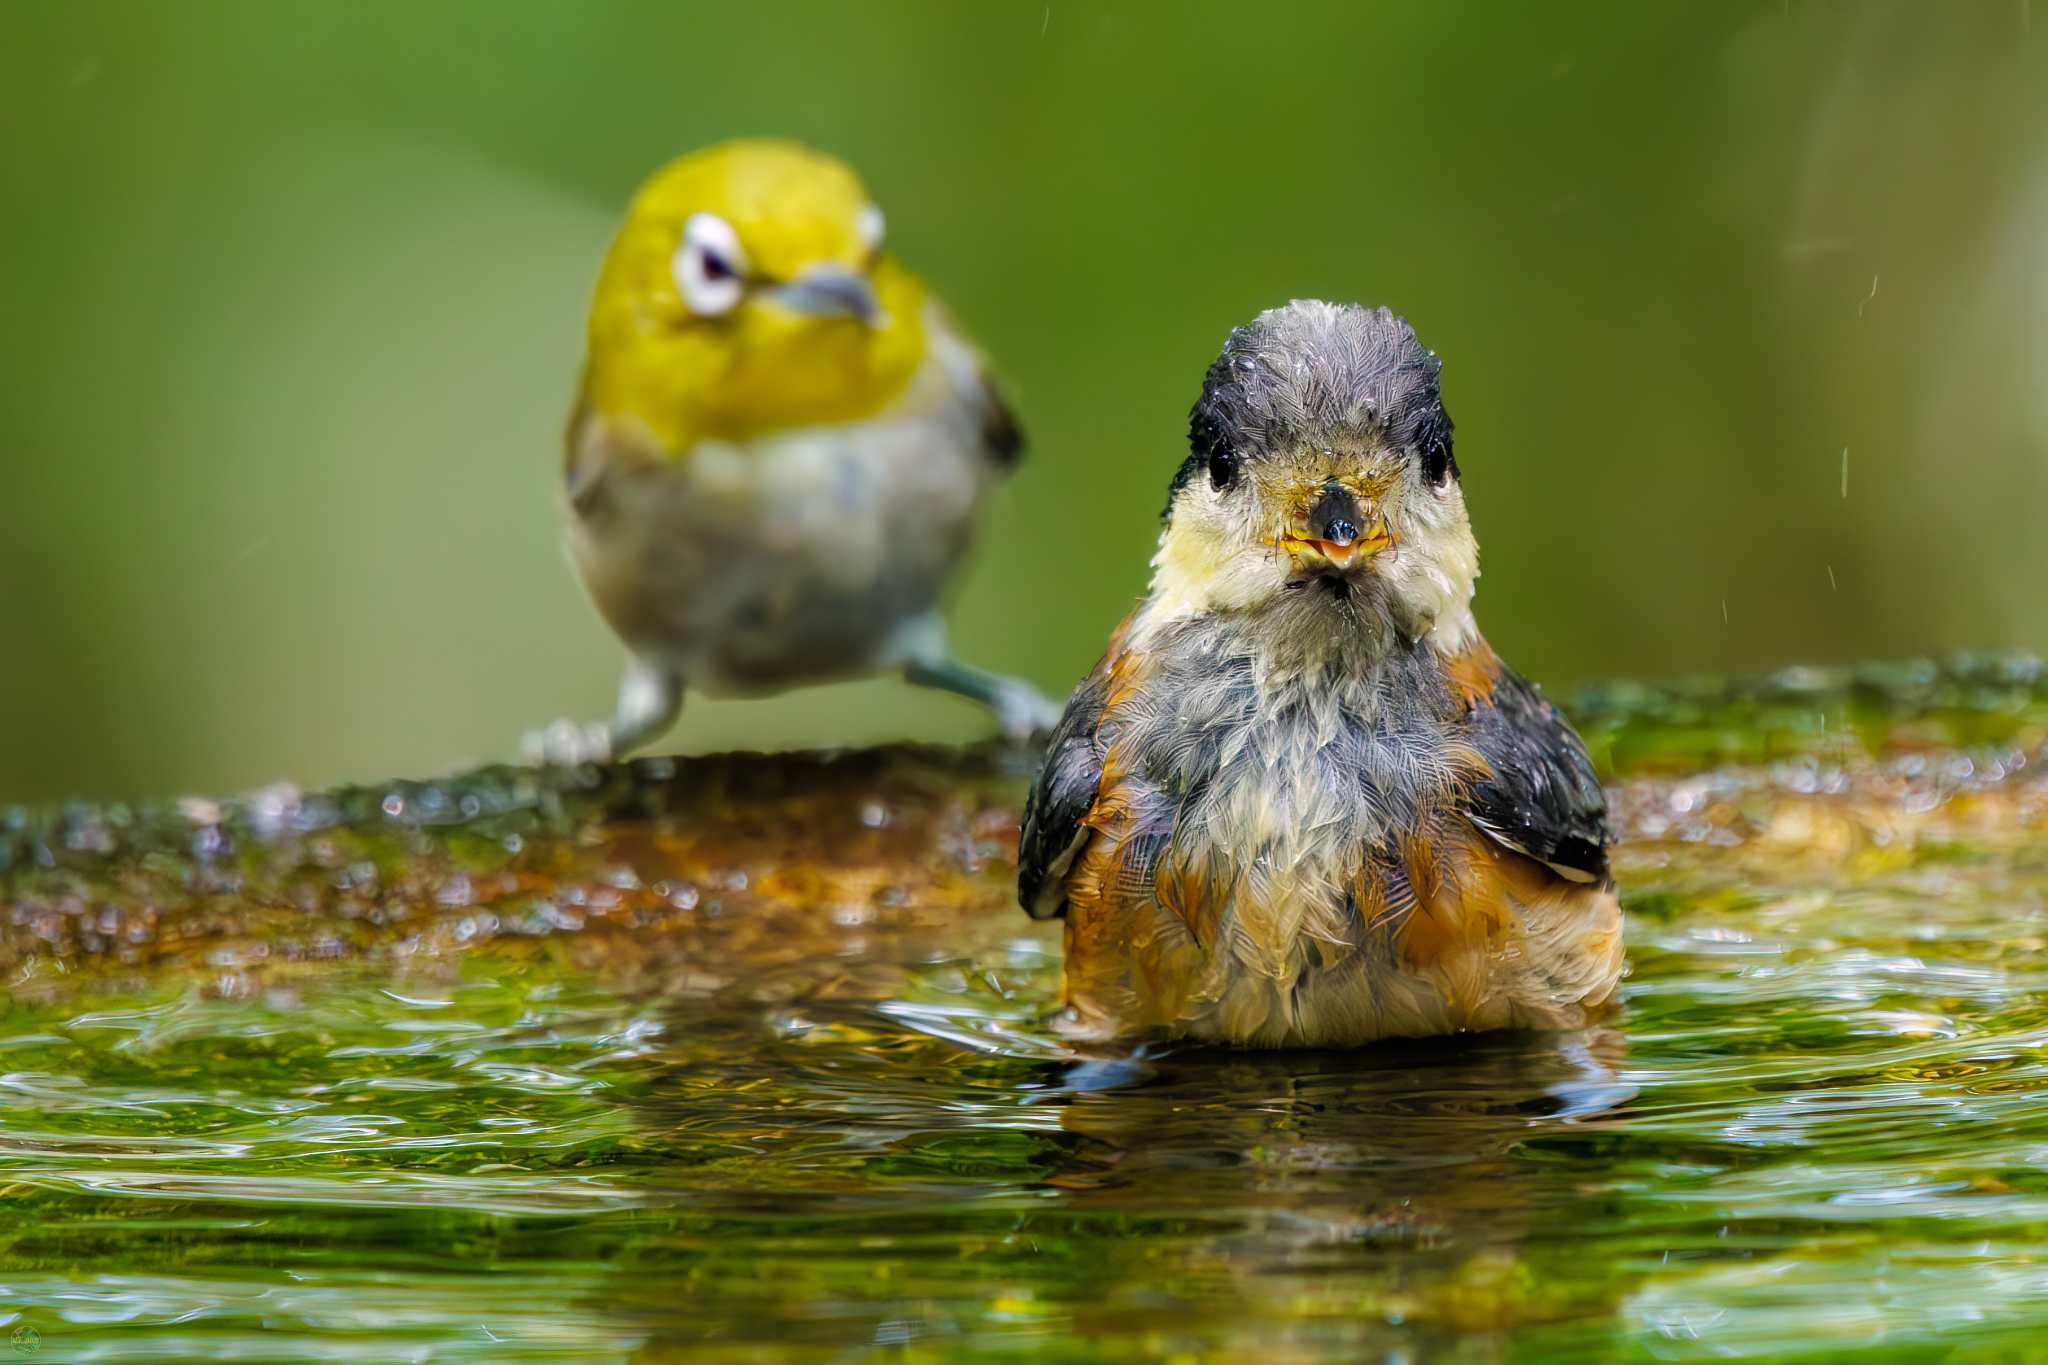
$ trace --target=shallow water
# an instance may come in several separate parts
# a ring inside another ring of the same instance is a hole
[[[2015,1359],[2048,1342],[2048,689],[2027,661],[1972,660],[1955,667],[1791,675],[1735,688],[1609,689],[1582,701],[1590,740],[1615,770],[1633,970],[1615,1018],[1589,1032],[1390,1046],[1353,1054],[1068,1056],[1035,1026],[1058,992],[1057,938],[1006,905],[1017,774],[985,759],[914,753],[638,768],[555,783],[506,773],[388,791],[1,817],[0,1338],[34,1360],[579,1360],[1080,1357],[1499,1359]]]

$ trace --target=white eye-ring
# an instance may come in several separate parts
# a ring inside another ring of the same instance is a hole
[[[691,215],[684,224],[681,240],[672,260],[672,272],[683,302],[696,316],[720,316],[736,306],[744,294],[748,266],[735,229],[723,219],[711,213],[702,212]]]
[[[856,233],[863,248],[871,253],[880,250],[886,234],[886,219],[880,207],[870,202],[858,211],[855,223]]]

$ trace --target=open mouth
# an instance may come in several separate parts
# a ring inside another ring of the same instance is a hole
[[[1334,527],[1321,537],[1291,534],[1282,538],[1282,546],[1295,558],[1322,562],[1338,568],[1347,568],[1390,547],[1392,539],[1383,522],[1375,522],[1372,527],[1362,533]]]

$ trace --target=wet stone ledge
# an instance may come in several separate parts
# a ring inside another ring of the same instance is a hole
[[[223,988],[324,963],[461,954],[480,945],[533,941],[615,972],[655,972],[715,994],[740,962],[758,983],[784,963],[816,994],[821,953],[857,978],[863,942],[929,955],[1053,933],[1025,921],[1012,902],[1017,814],[1035,756],[1001,749],[898,746],[844,753],[736,754],[557,770],[490,768],[445,779],[308,793],[277,786],[238,799],[0,809],[0,979],[23,997],[59,989],[80,973],[122,976],[177,971],[204,975]],[[1647,873],[1664,897],[1700,859],[1701,874],[1729,884],[1816,875],[1845,864],[1970,856],[2040,859],[2048,821],[2048,679],[2032,656],[1975,655],[1842,669],[1797,669],[1736,681],[1601,685],[1568,699],[1615,797],[1623,883]]]

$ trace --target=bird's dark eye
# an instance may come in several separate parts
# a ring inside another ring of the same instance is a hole
[[[1229,489],[1238,479],[1240,463],[1235,454],[1227,449],[1217,449],[1209,453],[1207,461],[1207,469],[1213,487],[1220,491]]]
[[[1459,478],[1460,473],[1453,451],[1453,422],[1439,403],[1426,415],[1415,435],[1421,471],[1426,482],[1433,487],[1443,487],[1448,480]]]
[[[700,259],[702,274],[709,283],[735,278],[737,273],[731,262],[717,253],[708,249],[703,249]]]
[[[1433,487],[1440,487],[1459,473],[1447,435],[1443,440],[1434,440],[1422,448],[1422,470],[1425,480]]]

